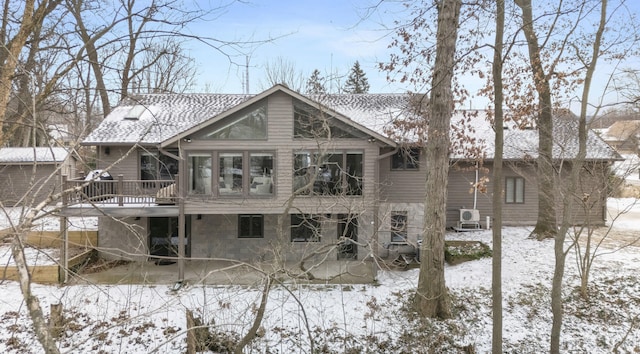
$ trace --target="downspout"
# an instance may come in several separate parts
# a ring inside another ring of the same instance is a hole
[[[178,184],[184,184],[182,176],[185,170],[183,152],[180,145],[180,141],[178,141],[178,147],[179,159],[178,157],[179,171],[178,183],[176,187],[178,190],[179,215],[178,216],[178,263],[178,281],[181,282],[184,280],[185,268],[185,223],[185,210],[184,201],[185,197],[184,192],[184,188]]]
[[[479,170],[478,162],[476,162],[475,165],[475,177],[474,190],[474,194],[473,209],[477,209],[477,194],[479,178],[479,173],[478,168]]]

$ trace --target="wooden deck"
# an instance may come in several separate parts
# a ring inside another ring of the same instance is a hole
[[[138,204],[155,204],[166,205],[175,204],[176,197],[178,192],[177,185],[177,180],[124,180],[123,176],[119,175],[115,180],[95,180],[87,181],[83,179],[63,180],[65,190],[76,189],[78,192],[66,194],[63,200],[63,205],[67,206],[79,204],[90,204],[95,203],[116,205],[120,206]]]

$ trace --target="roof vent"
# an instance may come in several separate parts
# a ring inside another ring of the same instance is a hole
[[[138,120],[142,114],[143,114],[146,109],[146,107],[142,105],[135,105],[128,111],[124,118],[124,119],[131,120]]]

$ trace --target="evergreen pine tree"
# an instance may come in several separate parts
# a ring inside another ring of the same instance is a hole
[[[325,79],[320,75],[320,71],[316,68],[312,73],[311,77],[307,80],[306,93],[309,94],[322,94],[326,93],[326,89],[324,83]]]
[[[356,61],[350,72],[344,88],[344,92],[347,93],[357,94],[368,93],[370,87],[366,75],[363,70],[362,70],[358,61]]]

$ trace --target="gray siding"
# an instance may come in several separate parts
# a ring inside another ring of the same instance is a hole
[[[423,152],[420,156],[419,168],[416,170],[392,170],[391,165],[392,157],[388,156],[380,159],[379,163],[380,175],[380,200],[392,203],[400,202],[413,203],[424,203],[425,193],[426,171],[426,159]],[[381,156],[390,154],[394,151],[390,149],[385,149],[380,152]]]
[[[393,205],[401,205],[405,203],[423,206],[425,195],[424,183],[426,179],[426,172],[423,167],[417,171],[391,171],[389,159],[382,159],[381,164],[381,202]],[[475,171],[472,165],[462,162],[457,162],[450,167],[448,185],[447,210],[447,227],[455,227],[460,218],[460,209],[474,209],[474,194],[473,187],[476,177]],[[537,187],[534,167],[527,165],[521,166],[507,163],[503,169],[504,177],[521,176],[525,178],[525,204],[508,204],[503,207],[503,225],[530,225],[535,223],[537,215]],[[486,189],[475,194],[475,207],[480,213],[480,223],[482,227],[486,227],[486,216],[492,218],[493,170],[491,164],[487,164],[479,170],[478,179],[489,178],[484,185]],[[416,183],[414,175],[420,182]]]
[[[109,169],[109,171],[114,178],[121,174],[122,174],[125,180],[136,180],[140,178],[139,154],[139,150],[130,151],[132,147],[118,146],[111,146],[107,147],[99,147],[97,156],[96,167],[98,169]],[[106,153],[107,149],[109,153]]]
[[[33,172],[33,165],[6,165],[0,168],[0,198],[5,206],[14,206],[21,200],[20,205],[32,205],[45,199],[49,194],[61,191],[61,175],[55,171],[57,166],[50,164],[39,164],[34,176]]]
[[[231,151],[274,151],[275,157],[274,196],[269,198],[238,198],[220,197],[215,199],[209,196],[189,196],[184,209],[189,214],[237,214],[263,212],[267,210],[272,213],[283,213],[290,206],[303,213],[329,213],[362,212],[375,201],[376,175],[375,166],[378,153],[378,146],[361,139],[349,139],[327,142],[321,142],[314,140],[293,139],[293,104],[291,96],[282,93],[276,93],[268,98],[268,139],[263,141],[229,141],[217,140],[195,141],[182,145],[186,152]],[[317,150],[319,142],[326,151],[338,151],[355,150],[363,152],[363,167],[364,195],[343,197],[314,197],[300,196],[291,201],[293,186],[293,155],[295,151],[308,150]],[[181,178],[186,181],[184,172]]]

